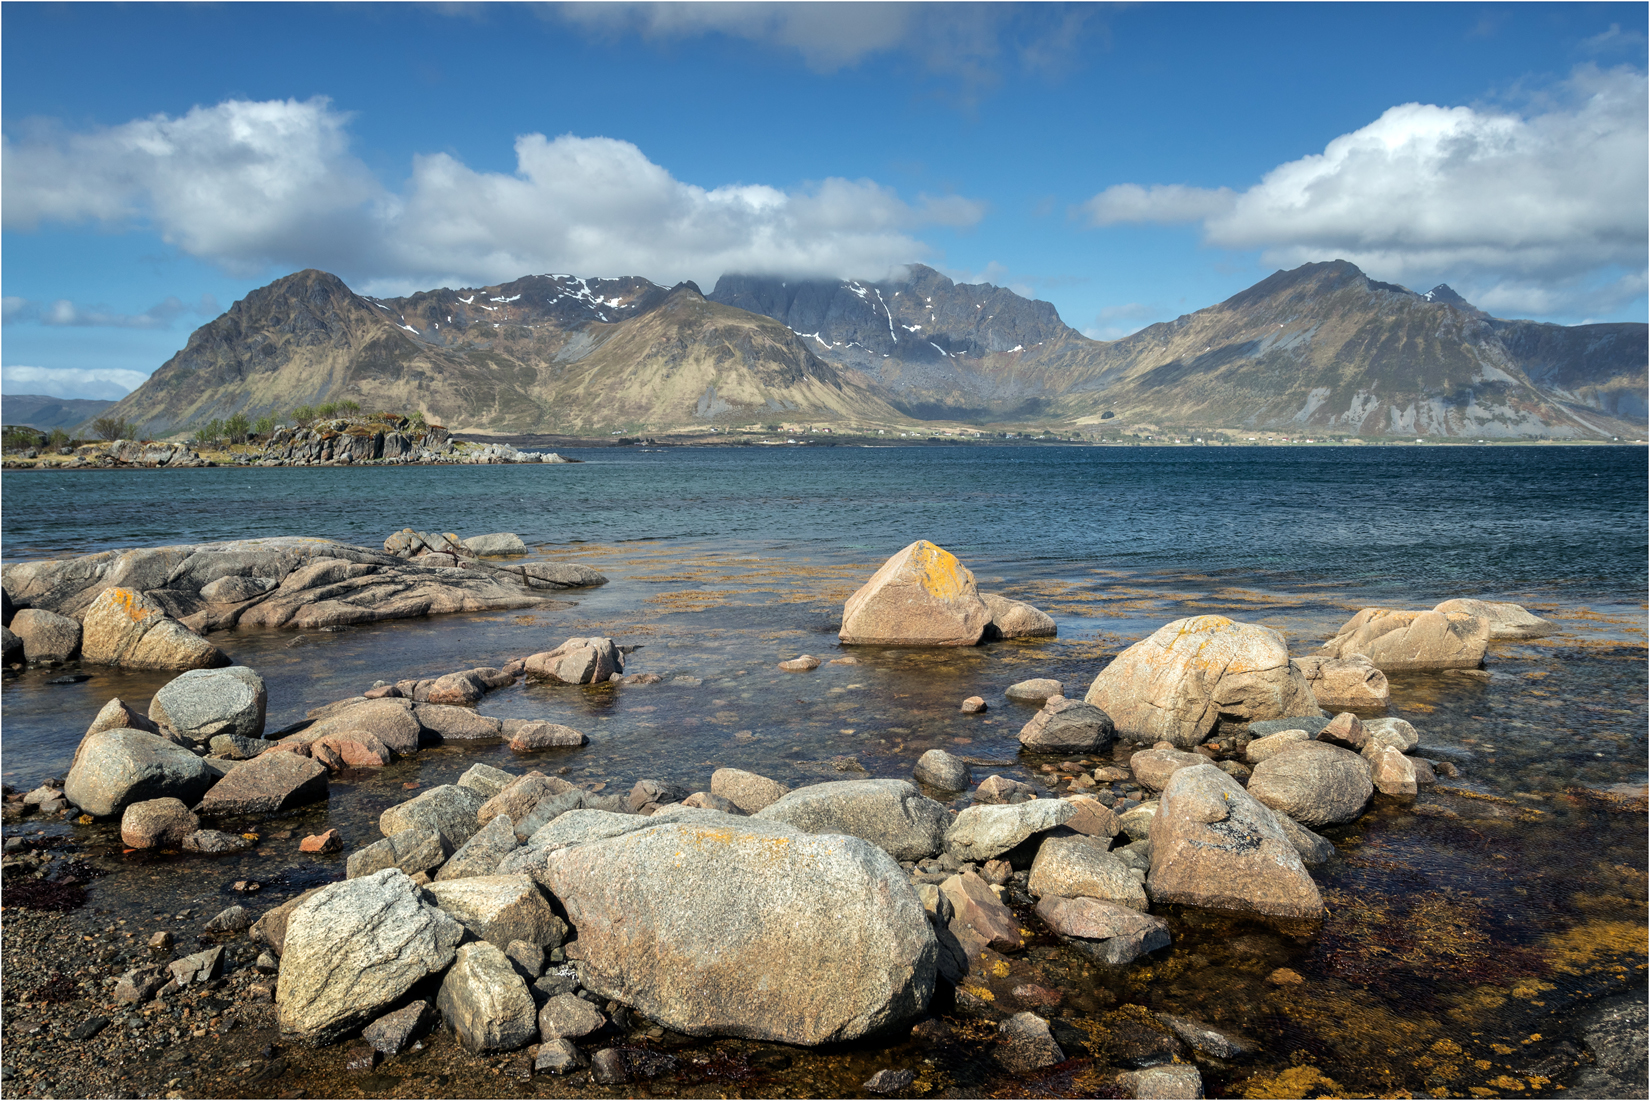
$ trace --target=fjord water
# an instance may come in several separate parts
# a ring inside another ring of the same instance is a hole
[[[352,849],[377,837],[376,816],[417,784],[448,782],[474,762],[555,771],[610,794],[648,777],[704,788],[714,767],[744,767],[795,785],[868,775],[908,777],[917,755],[936,746],[973,759],[976,781],[994,771],[1053,790],[1047,759],[1020,755],[1016,732],[1031,713],[1001,696],[1015,680],[1054,675],[1076,696],[1119,649],[1182,615],[1217,613],[1275,627],[1307,654],[1361,606],[1427,607],[1455,595],[1517,600],[1561,625],[1553,638],[1493,645],[1484,671],[1394,675],[1392,711],[1417,726],[1428,754],[1461,772],[1413,804],[1382,799],[1360,822],[1331,833],[1339,855],[1316,874],[1330,911],[1322,927],[1301,931],[1164,907],[1176,944],[1119,976],[1099,973],[1040,932],[1025,953],[969,983],[1016,1011],[1014,988],[1032,981],[1062,994],[1055,1015],[1104,1042],[1103,1013],[1125,1002],[1195,1017],[1255,1040],[1264,1052],[1252,1062],[1203,1066],[1209,1095],[1500,1091],[1559,1073],[1547,1047],[1564,1042],[1589,999],[1644,985],[1645,859],[1644,817],[1587,792],[1646,778],[1646,469],[1644,449],[1588,447],[1086,448],[1040,447],[586,449],[581,465],[80,472],[7,476],[2,554],[9,560],[139,546],[303,533],[371,546],[402,526],[469,533],[517,531],[540,556],[590,563],[611,581],[547,608],[384,624],[340,633],[226,632],[213,640],[267,678],[272,730],[372,683],[503,662],[591,632],[638,646],[627,668],[666,676],[665,685],[597,690],[522,684],[487,696],[485,713],[562,721],[588,733],[591,745],[520,758],[501,746],[443,746],[381,770],[340,774],[328,801],[269,825],[257,850],[235,857],[151,861],[123,855],[109,825],[72,828],[114,873],[94,887],[94,904],[117,911],[230,905],[227,883],[254,876],[289,891],[341,874],[340,858],[299,856],[297,838],[336,825]],[[856,651],[859,664],[784,674],[775,663],[803,652],[834,658],[840,604],[888,555],[918,537],[941,543],[973,568],[983,588],[1030,601],[1057,618],[1061,637],[952,651]],[[14,788],[62,773],[87,722],[110,695],[143,706],[166,675],[86,667],[88,682],[50,685],[55,671],[31,671],[3,683],[4,777]],[[918,1091],[1023,1089],[968,1051],[879,1043],[797,1057],[791,1071],[750,1088],[777,1095],[850,1093],[879,1066],[919,1066]],[[1078,1065],[1034,1086],[1046,1094],[1088,1094],[1105,1087]],[[438,1089],[409,1069],[403,1091],[464,1093],[462,1080]],[[957,702],[978,693],[992,704],[986,716],[960,715]],[[1302,976],[1300,986],[1267,981],[1282,966]],[[666,1093],[703,1087],[688,1071]]]

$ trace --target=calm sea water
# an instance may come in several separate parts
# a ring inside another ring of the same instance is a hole
[[[544,717],[586,731],[589,746],[520,758],[501,746],[443,746],[380,770],[340,774],[328,799],[269,825],[257,851],[213,861],[125,857],[110,826],[62,827],[115,873],[97,883],[96,904],[120,913],[230,904],[229,882],[255,875],[281,894],[341,875],[341,857],[299,855],[298,838],[336,825],[352,849],[377,837],[376,816],[417,784],[449,782],[475,761],[555,772],[608,794],[650,777],[702,789],[716,766],[746,767],[794,785],[867,775],[908,777],[917,755],[937,746],[977,760],[976,779],[995,771],[1051,789],[1050,760],[1022,754],[1015,734],[1031,713],[1001,695],[1015,680],[1054,675],[1076,696],[1115,653],[1175,617],[1215,612],[1277,628],[1305,654],[1366,603],[1422,608],[1464,594],[1519,600],[1562,626],[1554,638],[1493,645],[1485,670],[1392,676],[1393,706],[1460,775],[1414,805],[1383,801],[1356,824],[1329,832],[1341,855],[1316,874],[1332,916],[1312,934],[1167,908],[1175,946],[1122,975],[1097,975],[1046,936],[984,983],[1011,1010],[1014,985],[1032,981],[1063,992],[1059,1014],[1083,1028],[1120,1002],[1191,1015],[1256,1040],[1265,1052],[1253,1064],[1204,1068],[1209,1096],[1503,1090],[1496,1078],[1519,1070],[1491,1044],[1525,1053],[1530,1034],[1561,1041],[1586,1000],[1644,982],[1645,821],[1576,792],[1646,779],[1646,462],[1643,448],[1104,449],[1054,447],[860,449],[793,448],[577,451],[582,465],[17,474],[5,477],[0,552],[8,560],[146,545],[303,533],[373,546],[401,526],[471,533],[517,531],[540,556],[590,563],[611,580],[544,609],[389,623],[336,634],[242,631],[213,639],[269,683],[271,729],[372,683],[506,661],[591,632],[639,646],[627,668],[666,676],[661,686],[595,690],[523,684],[488,695],[480,709],[502,717]],[[1031,601],[1057,618],[1060,638],[940,652],[859,650],[859,664],[787,675],[775,663],[803,652],[833,658],[841,603],[893,550],[926,537],[957,553],[988,589]],[[20,787],[63,772],[86,724],[111,695],[143,707],[166,675],[86,667],[90,681],[54,686],[55,671],[34,670],[0,684],[5,781]],[[924,1064],[909,1045],[870,1044],[802,1059],[764,1093],[849,1094],[878,1066]],[[986,1064],[940,1062],[922,1078],[933,1090],[993,1091],[1006,1086]],[[1082,1095],[1104,1087],[1072,1072],[1040,1091]],[[978,693],[992,704],[986,716],[960,715],[957,701]],[[1306,978],[1303,987],[1278,987],[1265,977],[1285,965]],[[313,1083],[324,1094],[332,1064],[318,1056]]]

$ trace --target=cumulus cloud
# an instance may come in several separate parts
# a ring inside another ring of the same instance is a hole
[[[82,307],[65,298],[44,304],[20,297],[8,296],[3,299],[3,320],[5,324],[32,322],[54,327],[105,327],[158,330],[171,328],[173,321],[187,313],[209,318],[222,312],[213,295],[205,294],[193,305],[185,303],[175,296],[170,296],[141,314],[123,314],[110,311],[104,307]]]
[[[1243,193],[1191,187],[1119,185],[1095,195],[1083,209],[1094,226],[1127,222],[1201,222],[1207,244],[1230,249],[1260,249],[1266,262],[1289,266],[1313,260],[1345,258],[1383,279],[1416,284],[1445,279],[1461,290],[1481,291],[1482,305],[1545,302],[1554,308],[1628,294],[1645,270],[1647,223],[1647,122],[1645,74],[1629,69],[1602,71],[1587,65],[1528,114],[1412,103],[1393,107],[1371,124],[1330,141],[1323,152],[1281,165]]]
[[[875,277],[931,250],[911,234],[924,225],[968,226],[983,217],[984,205],[960,196],[920,196],[912,203],[875,181],[832,178],[792,189],[745,183],[706,188],[678,180],[629,142],[602,137],[523,135],[515,142],[515,172],[477,171],[447,153],[417,156],[399,191],[382,186],[349,151],[345,116],[319,97],[308,101],[226,102],[176,118],[157,116],[85,134],[41,127],[4,143],[5,227],[25,230],[46,222],[97,222],[115,229],[147,224],[184,251],[237,273],[254,274],[271,267],[324,267],[376,289],[496,282],[534,272],[641,274],[667,284],[690,278],[707,285],[726,270],[829,277]]]
[[[52,368],[32,366],[0,366],[0,393],[48,395],[61,398],[77,398],[103,400],[118,400],[134,390],[148,378],[147,372],[110,368]]]

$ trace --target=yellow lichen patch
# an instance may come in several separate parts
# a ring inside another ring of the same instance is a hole
[[[106,594],[112,603],[120,607],[133,622],[140,622],[158,613],[155,609],[143,606],[141,595],[134,590],[116,587],[108,590]]]
[[[1338,1083],[1323,1074],[1315,1067],[1305,1065],[1290,1068],[1273,1075],[1258,1075],[1245,1083],[1242,1096],[1251,1099],[1319,1098],[1340,1096],[1342,1091]]]
[[[1463,1054],[1463,1049],[1455,1042],[1446,1038],[1438,1040],[1428,1049],[1436,1055],[1457,1056]]]
[[[1526,1000],[1532,1000],[1542,993],[1557,988],[1552,984],[1533,979],[1529,979],[1519,983],[1512,988],[1512,996]]]
[[[1622,957],[1628,957],[1642,966],[1647,950],[1646,928],[1643,924],[1612,920],[1583,921],[1568,930],[1545,938],[1541,945],[1555,971],[1578,975],[1587,973]]]
[[[1004,978],[1009,975],[1011,968],[1010,963],[1006,960],[998,960],[990,967],[990,973],[995,977],[1000,978]]]
[[[926,540],[920,540],[914,546],[912,552],[912,565],[915,571],[915,580],[929,595],[942,600],[951,600],[961,595],[972,583],[972,574],[949,552]]]
[[[1509,1075],[1502,1075],[1488,1080],[1488,1085],[1502,1090],[1523,1090],[1527,1088],[1524,1081]]]
[[[978,998],[988,1002],[995,1002],[995,994],[988,988],[981,986],[964,985],[962,989]]]
[[[1493,1043],[1489,1046],[1494,1053],[1505,1056],[1512,1054],[1515,1049],[1506,1045],[1498,1043]]]

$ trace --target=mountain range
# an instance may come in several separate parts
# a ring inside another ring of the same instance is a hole
[[[666,288],[639,277],[590,279],[561,275],[531,276],[491,287],[434,290],[394,299],[359,295],[330,273],[303,270],[257,290],[193,333],[185,347],[110,411],[161,435],[236,412],[279,415],[295,406],[349,398],[370,409],[421,410],[431,419],[471,433],[591,435],[722,428],[758,422],[845,424],[863,429],[910,427],[923,421],[1075,427],[1103,434],[1146,427],[1483,438],[1643,436],[1646,419],[1647,325],[1627,323],[1564,326],[1491,317],[1442,284],[1425,294],[1371,279],[1349,262],[1333,261],[1282,271],[1218,304],[1113,341],[1092,340],[1064,323],[1053,306],[989,284],[958,284],[922,264],[878,282],[724,275],[707,297],[692,282]]]
[[[115,403],[109,400],[89,399],[68,399],[39,395],[9,394],[0,399],[0,416],[6,425],[26,426],[44,430],[75,427],[99,416]]]

